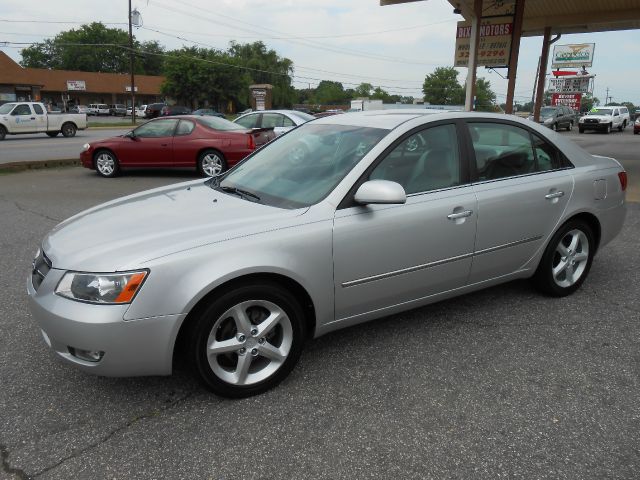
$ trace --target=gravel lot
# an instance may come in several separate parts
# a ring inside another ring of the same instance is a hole
[[[117,379],[88,376],[56,361],[49,352],[27,310],[25,282],[38,242],[57,222],[85,208],[117,196],[194,177],[191,173],[136,172],[109,181],[79,167],[0,175],[0,289],[0,478],[90,479],[169,478],[175,479],[412,478],[633,479],[640,470],[640,319],[639,268],[640,204],[630,204],[624,233],[597,255],[589,279],[575,295],[560,300],[541,297],[525,281],[515,282],[328,335],[309,343],[297,368],[283,384],[264,395],[239,401],[222,400],[203,390],[185,370],[168,377]]]

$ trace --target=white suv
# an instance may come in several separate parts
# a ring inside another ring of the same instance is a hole
[[[110,115],[109,106],[105,104],[90,104],[88,110],[88,115],[93,115],[97,116],[104,115]]]
[[[583,134],[585,130],[602,130],[609,134],[614,127],[619,131],[623,131],[630,122],[630,118],[628,108],[624,106],[609,105],[609,106],[595,108],[579,119],[579,132]]]

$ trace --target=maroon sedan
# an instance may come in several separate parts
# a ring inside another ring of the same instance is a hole
[[[134,168],[195,167],[199,173],[205,176],[214,176],[233,166],[257,148],[275,138],[274,129],[247,129],[219,117],[195,116],[175,116],[170,118],[160,118],[152,120],[123,135],[85,144],[80,155],[81,162],[84,167],[96,170],[98,174],[104,177],[114,177],[124,168]]]

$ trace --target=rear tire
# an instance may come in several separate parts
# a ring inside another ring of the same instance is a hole
[[[207,177],[217,176],[227,170],[227,164],[221,152],[213,149],[208,149],[201,152],[197,160],[197,170],[200,175]]]
[[[296,298],[284,288],[272,283],[252,283],[245,284],[216,296],[198,312],[187,337],[188,355],[195,372],[204,386],[216,394],[224,397],[239,398],[260,394],[280,383],[294,368],[301,354],[305,338],[305,326],[303,310]]]
[[[590,226],[581,220],[571,220],[566,223],[554,234],[545,251],[532,281],[539,290],[548,295],[558,297],[566,296],[576,291],[587,277],[590,270],[596,247],[592,230]]]
[[[573,121],[570,121],[567,127],[567,131],[572,131],[573,127]]]
[[[63,124],[61,129],[63,136],[68,138],[73,137],[77,134],[76,133],[77,129],[75,125],[71,123],[66,123],[64,124]]]
[[[46,132],[47,135],[52,138],[54,138],[61,132]]]
[[[100,150],[94,153],[94,167],[99,176],[107,178],[112,178],[118,175],[120,171],[119,161],[114,153],[109,150]]]

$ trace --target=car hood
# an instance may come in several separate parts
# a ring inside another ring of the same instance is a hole
[[[304,214],[308,209],[287,210],[263,205],[212,189],[203,179],[143,192],[103,204],[75,215],[56,226],[45,238],[42,245],[54,268],[98,272],[119,271],[142,267],[147,261],[191,248],[290,226],[297,224],[296,217]]]

